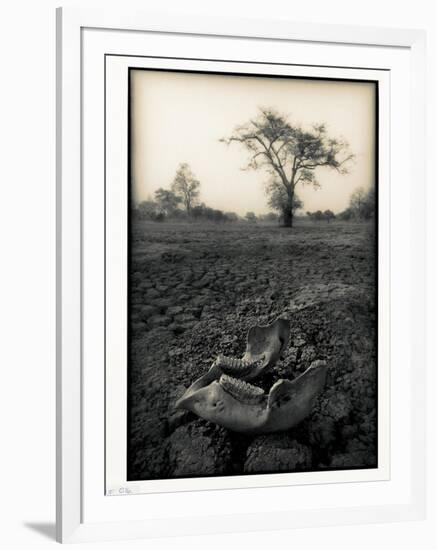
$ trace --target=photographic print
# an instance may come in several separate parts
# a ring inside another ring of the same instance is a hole
[[[129,69],[128,231],[127,481],[377,468],[378,405],[377,401],[378,351],[378,86],[370,81],[140,69]]]

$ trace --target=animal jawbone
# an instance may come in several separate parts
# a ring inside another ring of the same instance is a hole
[[[265,433],[288,430],[297,425],[311,413],[315,400],[323,389],[326,378],[326,361],[315,361],[305,372],[292,381],[282,379],[277,381],[266,396],[262,389],[241,380],[233,378],[228,375],[221,375],[219,382],[215,380],[209,384],[200,388],[185,396],[178,403],[178,407],[193,411],[199,416],[231,430],[244,433]],[[213,406],[218,402],[220,407]]]
[[[279,318],[268,326],[253,326],[248,330],[245,354],[241,359],[219,355],[208,372],[196,380],[176,403],[176,408],[189,410],[201,417],[231,430],[244,433],[265,433],[290,429],[304,419],[311,411],[315,399],[323,389],[326,376],[326,362],[316,361],[301,375],[293,380],[278,380],[267,394],[260,388],[247,382],[259,376],[276,363],[288,342],[290,333],[290,321]]]

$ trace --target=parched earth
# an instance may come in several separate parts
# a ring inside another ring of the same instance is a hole
[[[252,473],[360,468],[377,466],[377,381],[375,257],[373,226],[369,224],[304,222],[291,230],[274,226],[242,224],[157,223],[133,221],[131,244],[128,480]],[[290,344],[272,371],[255,383],[267,389],[279,378],[292,379],[302,372],[316,359],[325,359],[328,365],[327,383],[310,416],[297,427],[285,433],[249,437],[231,432],[187,413],[174,412],[173,403],[195,379],[207,371],[218,354],[240,356],[244,353],[247,329],[252,325],[269,323],[280,316],[291,320]]]

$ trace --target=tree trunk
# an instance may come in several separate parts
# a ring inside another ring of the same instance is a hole
[[[292,210],[289,208],[285,208],[283,214],[283,226],[285,227],[289,227],[291,228],[293,224],[293,219]]]
[[[283,223],[284,227],[290,227],[290,229],[293,225],[293,195],[289,195],[288,200],[283,212]]]

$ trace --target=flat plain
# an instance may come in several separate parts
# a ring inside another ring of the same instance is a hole
[[[129,354],[128,480],[302,471],[375,467],[377,452],[377,358],[376,259],[374,223],[298,221],[292,229],[259,223],[152,222],[133,220],[130,239]],[[279,378],[293,379],[317,359],[326,360],[328,365],[327,383],[310,416],[289,432],[250,437],[234,433],[187,413],[175,412],[173,403],[197,377],[206,372],[219,353],[241,357],[245,350],[247,329],[252,326],[268,324],[278,317],[288,318],[291,323],[290,343],[273,369],[256,383],[267,390]]]

